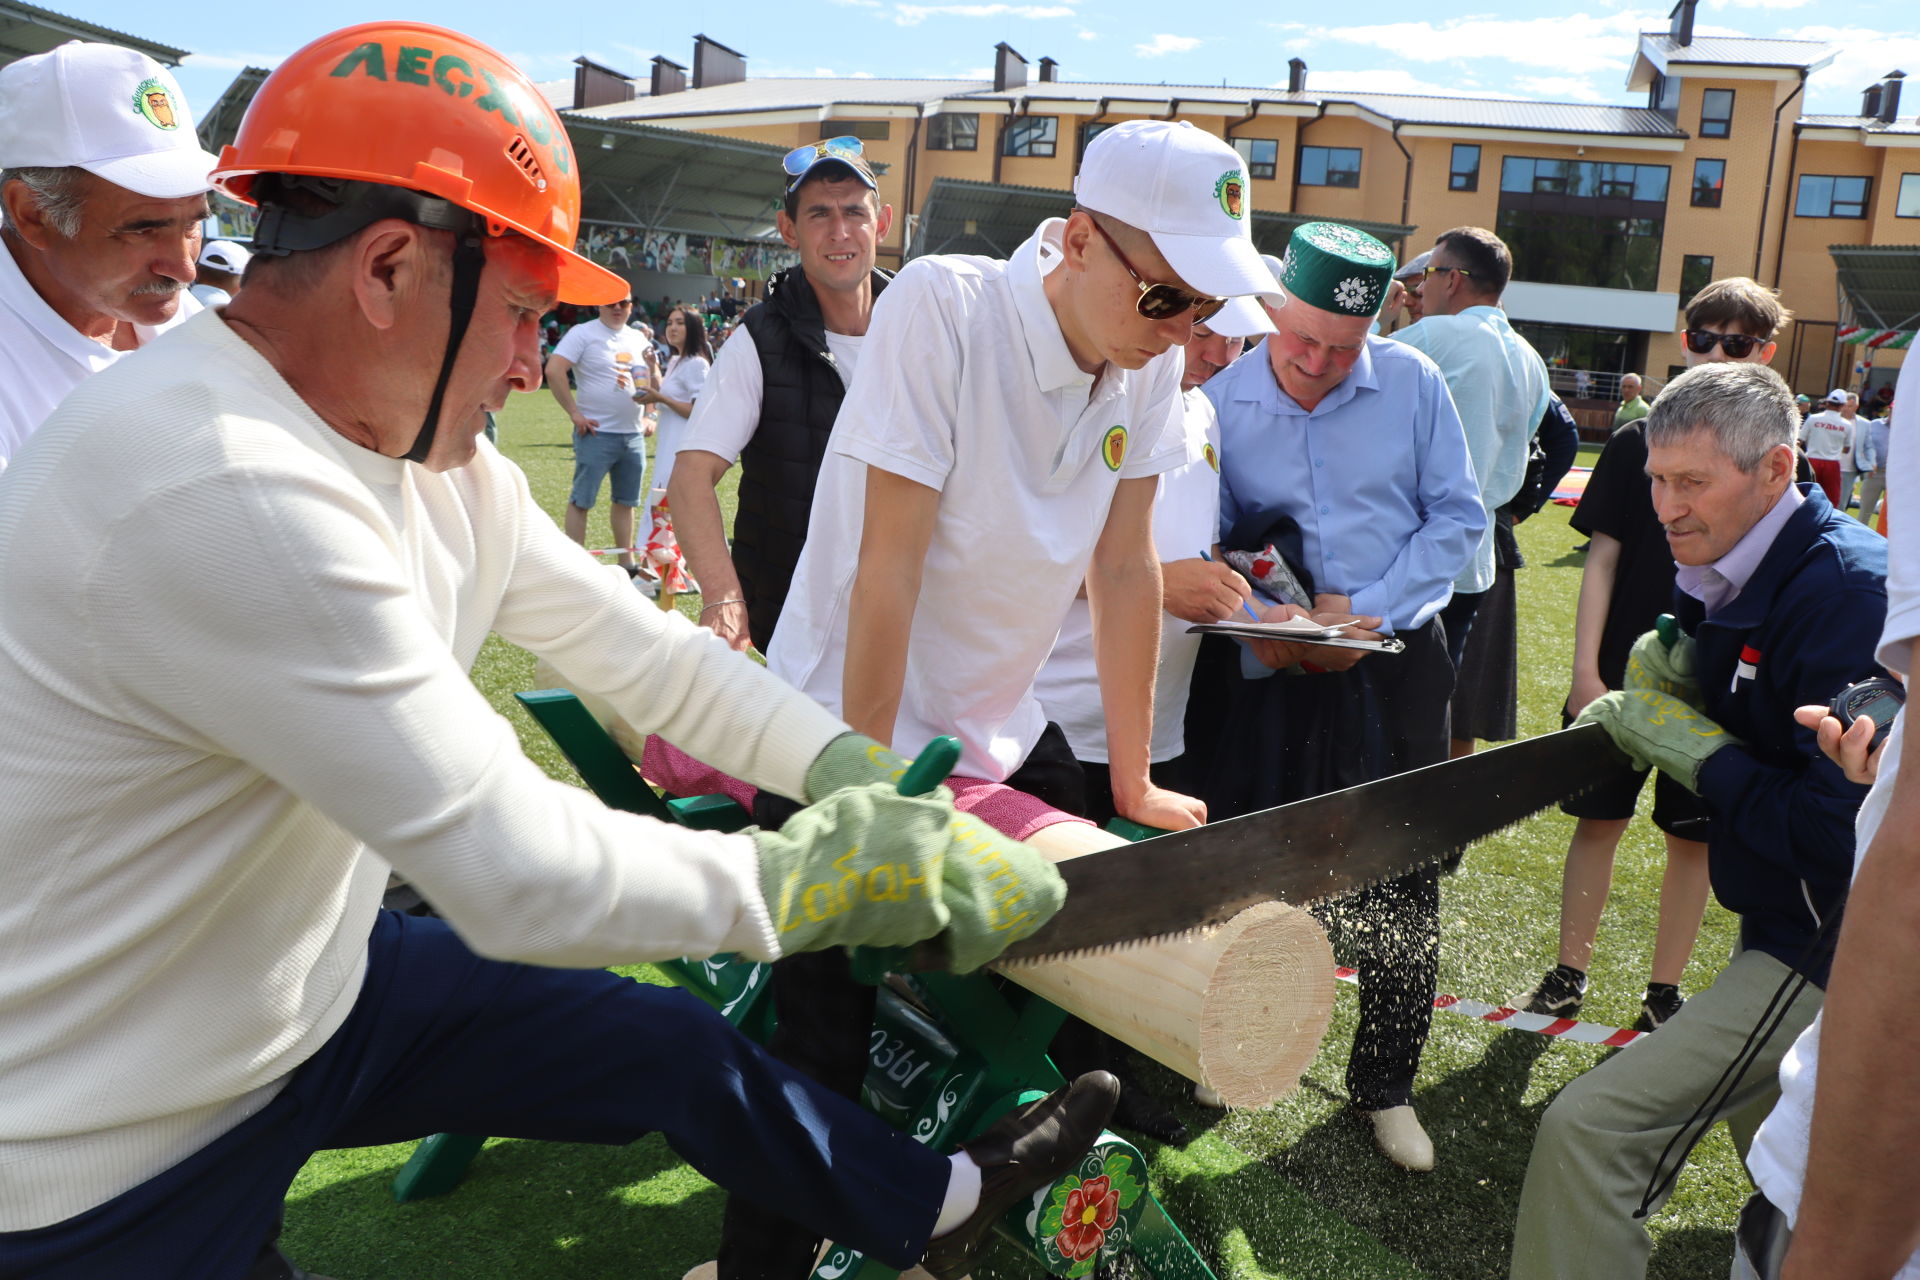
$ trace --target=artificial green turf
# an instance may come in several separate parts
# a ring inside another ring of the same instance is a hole
[[[1185,1102],[1185,1084],[1150,1062],[1136,1068],[1201,1136],[1184,1151],[1148,1145],[1157,1192],[1222,1277],[1294,1280],[1480,1280],[1504,1274],[1517,1199],[1538,1116],[1557,1090],[1607,1051],[1496,1029],[1456,1015],[1436,1014],[1416,1102],[1439,1151],[1435,1174],[1406,1176],[1373,1153],[1367,1131],[1344,1107],[1343,1071],[1355,1013],[1352,988],[1341,986],[1332,1033],[1297,1092],[1268,1110],[1220,1115]],[[286,1248],[303,1265],[346,1280],[602,1277],[671,1280],[711,1254],[719,1233],[720,1193],[676,1160],[657,1136],[625,1148],[492,1141],[453,1195],[396,1207],[388,1188],[411,1146],[319,1153],[289,1193]],[[1443,891],[1442,990],[1500,1003],[1526,989],[1555,958],[1560,868],[1573,822],[1552,811],[1479,843]],[[1551,506],[1517,531],[1529,566],[1520,573],[1520,730],[1527,736],[1558,729],[1572,647],[1572,622],[1581,562],[1565,508]],[[1656,830],[1640,820],[1622,843],[1584,1017],[1628,1026],[1648,974],[1664,852]],[[1654,1280],[1725,1274],[1732,1220],[1748,1187],[1722,1127],[1702,1145],[1652,1230]],[[501,419],[501,447],[527,471],[535,498],[558,519],[571,471],[566,422],[545,392],[516,397]],[[556,778],[578,779],[510,695],[532,686],[532,658],[495,638],[484,649],[473,677],[497,708],[513,719],[527,751]],[[1708,983],[1733,944],[1733,918],[1712,905],[1683,988],[1693,992]],[[1041,1274],[1004,1248],[980,1277]],[[589,545],[611,545],[603,501],[590,524]],[[721,493],[729,520],[735,503],[731,475]],[[697,596],[680,603],[697,616]]]

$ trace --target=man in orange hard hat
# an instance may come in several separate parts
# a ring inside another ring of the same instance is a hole
[[[235,1280],[289,1272],[269,1242],[285,1189],[313,1150],[459,1132],[619,1144],[658,1130],[701,1172],[895,1268],[921,1262],[945,1280],[967,1271],[991,1221],[1071,1167],[1101,1130],[1119,1086],[1095,1072],[943,1156],[769,1058],[693,996],[616,978],[598,965],[729,951],[767,960],[811,949],[945,937],[960,969],[979,967],[1058,910],[1065,887],[1038,854],[953,814],[949,795],[898,796],[899,760],[676,613],[663,614],[571,544],[529,498],[525,477],[480,438],[487,412],[540,383],[538,320],[560,299],[589,304],[625,296],[627,283],[573,253],[580,201],[576,161],[558,117],[503,56],[453,31],[387,21],[327,35],[288,58],[263,85],[213,180],[261,210],[246,290],[88,380],[51,415],[0,487],[0,701],[23,731],[0,736],[0,1275]],[[741,778],[808,805],[781,833],[707,834],[616,812],[540,773],[468,677],[490,631],[535,651],[629,719]],[[379,910],[390,869],[422,889],[445,921]]]

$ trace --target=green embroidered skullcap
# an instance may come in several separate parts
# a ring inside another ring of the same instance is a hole
[[[1380,240],[1353,228],[1330,221],[1303,224],[1293,231],[1278,279],[1289,296],[1302,302],[1336,314],[1376,316],[1398,263],[1393,254]]]

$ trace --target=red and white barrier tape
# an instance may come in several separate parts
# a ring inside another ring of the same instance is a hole
[[[599,556],[624,554],[640,554],[644,552],[644,548],[625,548],[611,547],[609,548],[588,548],[589,554]]]
[[[1442,993],[1433,1000],[1434,1009],[1449,1011],[1507,1028],[1522,1030],[1579,1043],[1616,1047],[1632,1044],[1650,1033],[1530,1013]],[[1358,985],[1358,970],[1339,965],[1335,971],[1335,979]]]

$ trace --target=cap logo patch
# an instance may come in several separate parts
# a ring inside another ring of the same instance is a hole
[[[1233,169],[1223,174],[1215,184],[1214,194],[1221,208],[1231,219],[1240,220],[1244,217],[1243,197],[1245,188],[1245,179],[1243,170]]]
[[[180,127],[172,92],[159,77],[149,77],[136,88],[133,95],[133,111],[142,116],[155,127],[164,131],[172,131]]]
[[[1203,446],[1203,457],[1213,472],[1219,473],[1219,462],[1217,452],[1212,442],[1206,442]]]
[[[1120,424],[1110,428],[1104,437],[1101,449],[1102,459],[1110,470],[1117,472],[1123,464],[1126,455],[1128,436],[1126,428]]]
[[[1373,311],[1373,288],[1370,282],[1359,277],[1349,277],[1336,284],[1334,295],[1336,303],[1345,310],[1356,313],[1369,313]]]

